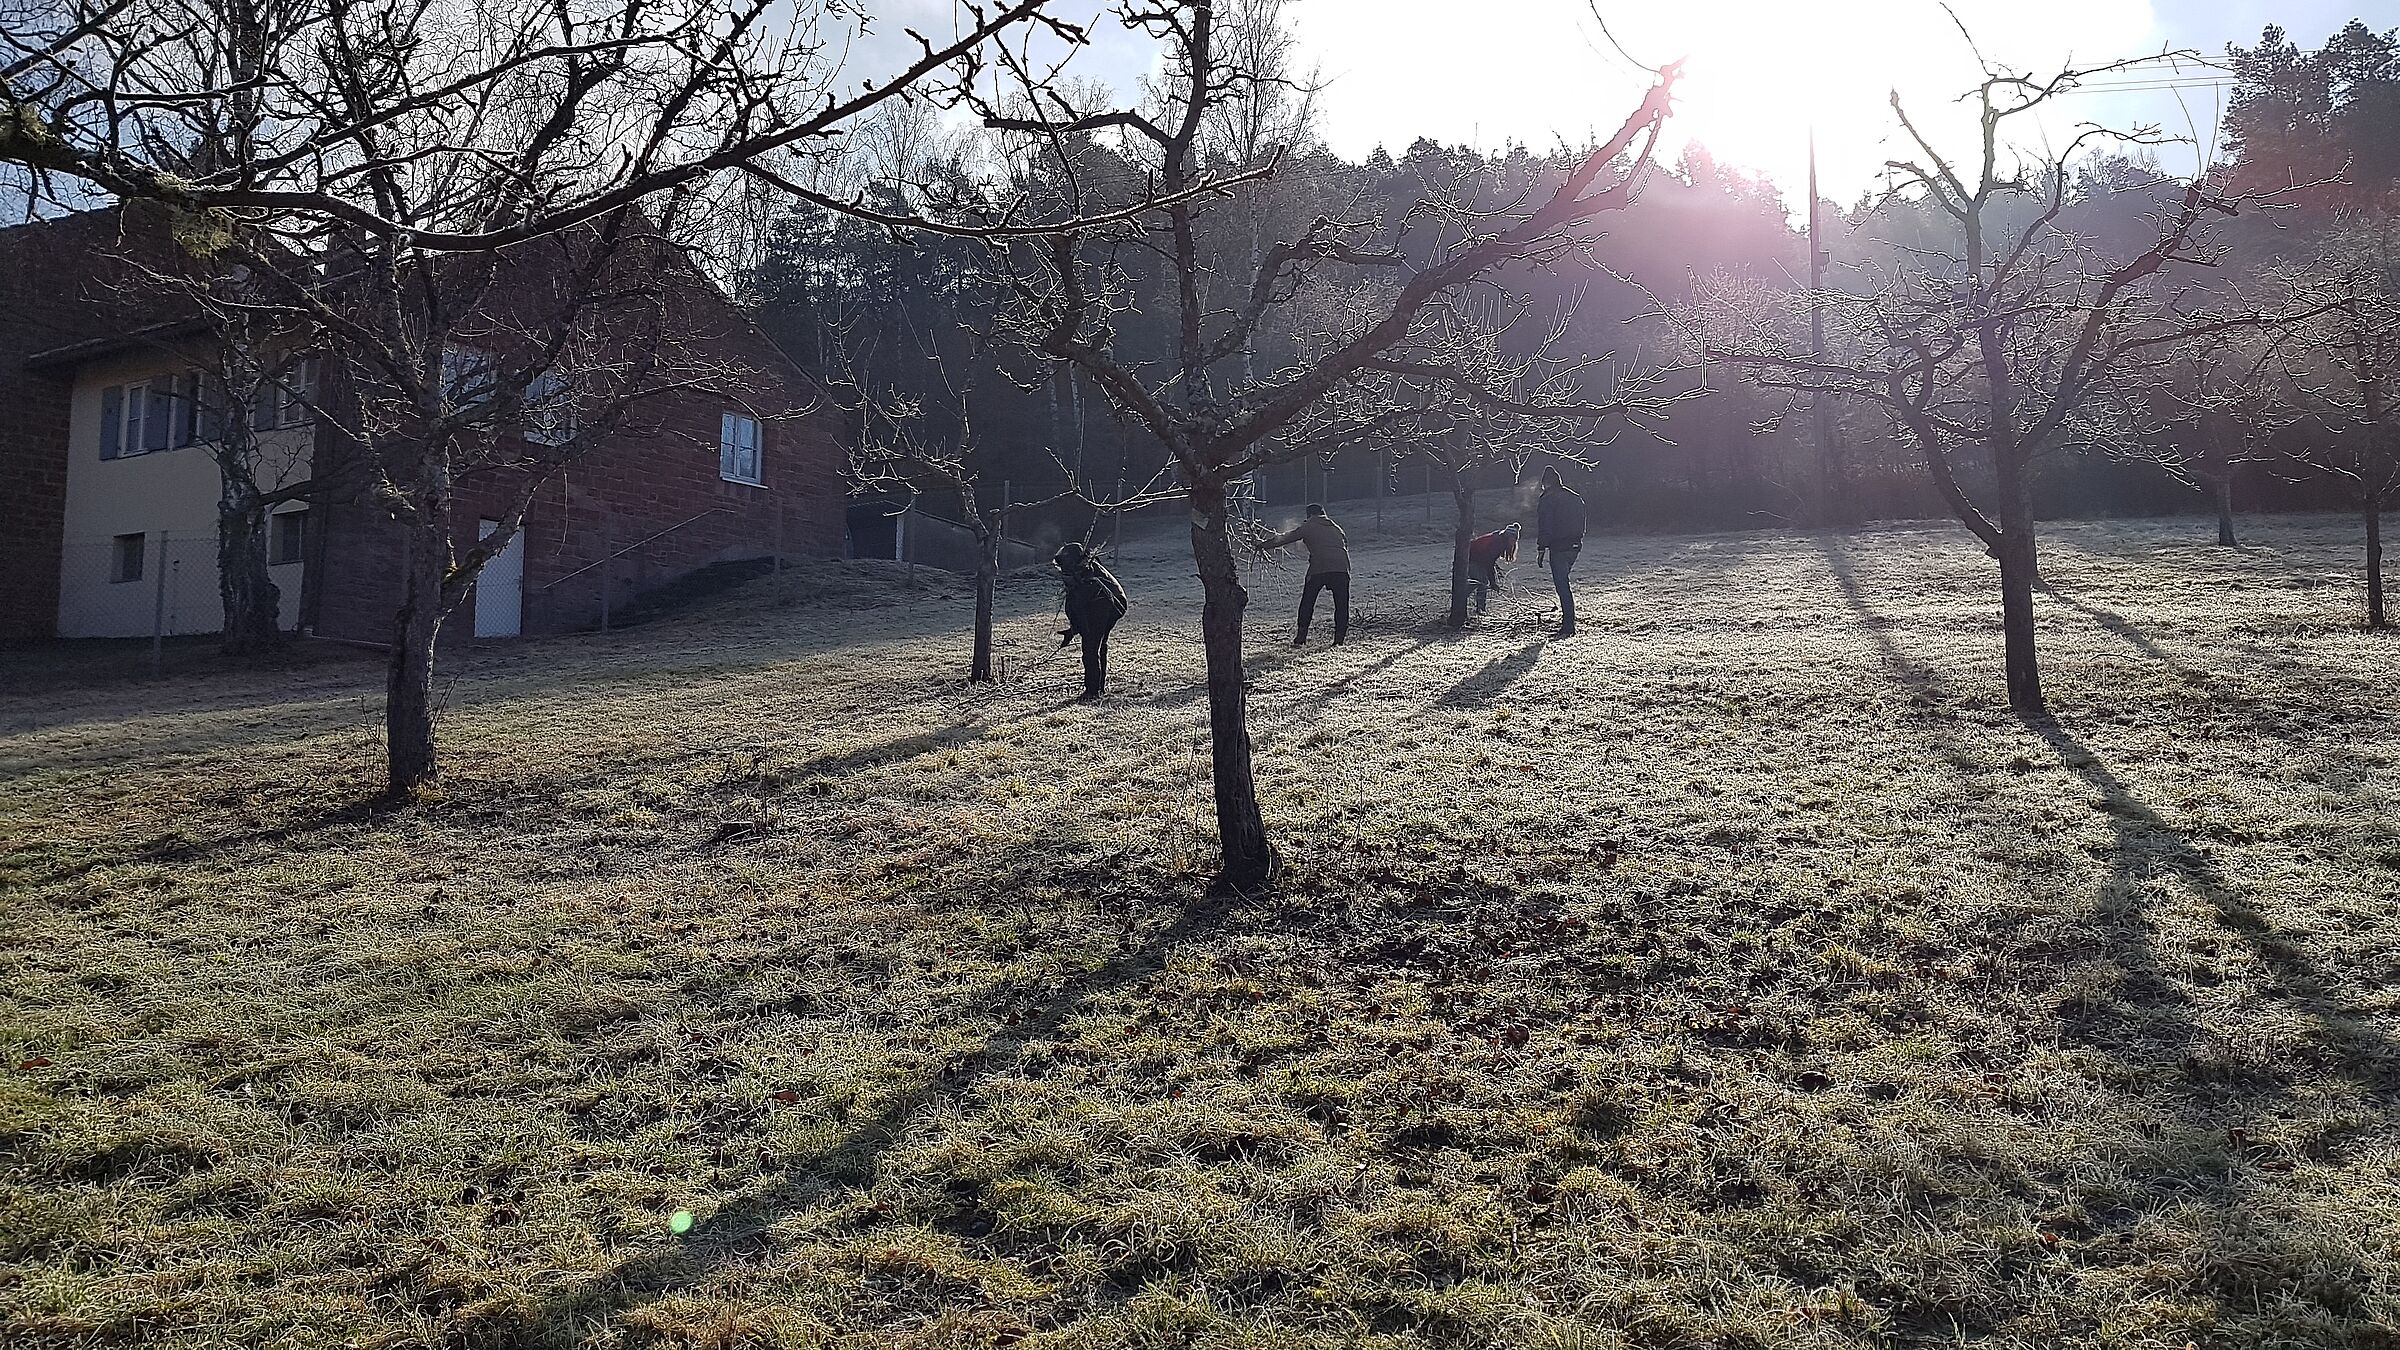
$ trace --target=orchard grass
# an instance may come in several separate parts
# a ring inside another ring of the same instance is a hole
[[[2400,917],[2396,640],[2360,629],[2353,526],[2327,517],[2250,520],[2248,548],[2216,549],[2207,520],[2048,525],[2041,633],[2054,720],[2028,724],[2004,711],[1995,569],[1956,527],[1595,538],[1579,562],[1580,635],[1553,641],[1531,557],[1489,619],[1445,631],[1441,526],[1376,538],[1354,511],[1359,623],[1348,646],[1289,648],[1297,572],[1258,570],[1249,615],[1262,798],[1286,868],[1274,895],[1214,901],[1196,587],[1173,530],[1130,544],[1121,571],[1136,597],[1106,701],[1082,707],[1037,574],[1003,589],[1000,687],[964,688],[966,588],[884,563],[815,565],[643,630],[461,651],[443,675],[441,786],[400,808],[373,805],[380,668],[369,655],[149,682],[39,679],[52,653],[0,656],[0,765],[0,1341],[13,1346],[1851,1346],[2400,1346]]]

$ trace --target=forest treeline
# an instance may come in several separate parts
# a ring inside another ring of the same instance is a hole
[[[1704,359],[1695,326],[1708,296],[1747,289],[1802,306],[1808,289],[1807,210],[1778,184],[1720,163],[1693,144],[1586,250],[1496,272],[1491,281],[1524,304],[1503,344],[1600,371],[1657,371],[1658,416],[1579,427],[1551,447],[1581,459],[1596,520],[1631,527],[1809,525],[1824,512],[1825,473],[1806,400]],[[1028,362],[1022,345],[994,336],[1010,308],[1007,271],[985,241],[890,229],[854,214],[782,199],[739,283],[769,333],[868,422],[901,406],[916,438],[972,444],[985,506],[1052,494],[1079,480],[1103,498],[1170,481],[1164,451],[1069,362]],[[2277,26],[2223,56],[2232,79],[2212,179],[2260,203],[2220,228],[2214,275],[2236,292],[2319,258],[2341,231],[2387,230],[2400,184],[2400,36],[2354,20],[2313,49]],[[1310,136],[1310,96],[1277,100],[1270,115],[1220,129],[1223,164],[1279,155],[1273,177],[1233,187],[1238,209],[1202,215],[1203,247],[1217,261],[1200,284],[1228,291],[1255,273],[1258,256],[1320,219],[1377,222],[1396,253],[1412,262],[1435,256],[1481,222],[1539,196],[1589,154],[1583,145],[1483,153],[1426,139],[1350,162]],[[1140,173],[1098,136],[1049,157],[997,149],[989,132],[952,130],[926,108],[898,109],[861,141],[860,193],[900,216],[973,204],[993,212],[995,190],[1037,200],[1061,190],[1044,175],[1075,175],[1081,192],[1113,167],[1127,196]],[[2190,447],[2167,444],[2190,425],[2154,409],[2118,409],[2101,433],[2044,462],[2032,488],[2038,514],[2060,518],[2206,511],[2211,488]],[[2065,209],[2044,225],[2096,259],[2123,258],[2147,246],[2177,185],[2160,161],[2189,162],[2193,147],[2162,136],[2104,144],[2077,159]],[[1923,518],[1947,513],[1923,462],[1877,406],[1827,399],[1844,519]],[[1923,193],[1873,191],[1848,204],[1819,202],[1828,291],[1871,287],[1898,259],[1939,244],[1947,224]],[[1442,490],[1450,478],[1419,436],[1263,468],[1253,478],[1270,512],[1309,500]],[[2336,430],[2304,418],[2263,431],[2230,457],[2228,492],[2241,510],[2349,508],[2356,490],[2309,466]],[[1163,369],[1173,363],[1174,274],[1163,253],[1115,252],[1120,289],[1106,322],[1119,360]],[[1241,362],[1259,372],[1299,359],[1331,293],[1270,307]],[[1528,446],[1472,470],[1485,488],[1521,481],[1546,447]],[[956,513],[956,486],[913,486],[937,514]]]

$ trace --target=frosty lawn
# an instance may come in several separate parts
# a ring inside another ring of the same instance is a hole
[[[84,686],[10,657],[1,709],[0,1341],[185,1345],[1828,1345],[2391,1346],[2400,1312],[2400,1070],[2393,640],[2360,632],[2348,521],[2258,520],[2235,551],[2194,521],[2047,527],[2042,633],[2056,724],[2030,727],[2003,712],[1990,565],[1955,528],[1595,539],[1580,562],[1580,636],[1546,641],[1537,574],[1477,629],[1443,630],[1444,544],[1373,536],[1353,518],[1361,621],[1348,647],[1287,647],[1298,571],[1254,573],[1250,625],[1261,787],[1292,875],[1268,902],[1205,901],[1213,862],[1195,604],[1178,535],[1131,540],[1110,700],[1081,708],[1037,578],[1003,592],[1003,686],[963,689],[965,589],[883,564],[824,565],[647,630],[473,652],[446,693],[443,796],[375,813],[377,666],[340,660],[287,673]]]

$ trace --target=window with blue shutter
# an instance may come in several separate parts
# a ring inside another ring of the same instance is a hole
[[[100,457],[105,460],[119,457],[122,452],[122,441],[124,406],[124,387],[112,385],[102,390],[100,422]]]

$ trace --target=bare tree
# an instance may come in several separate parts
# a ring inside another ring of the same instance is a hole
[[[1653,88],[1619,130],[1562,177],[1547,196],[1514,212],[1492,214],[1485,226],[1414,265],[1394,248],[1378,222],[1317,216],[1263,251],[1240,284],[1217,288],[1201,225],[1215,202],[1188,191],[1206,170],[1204,132],[1212,109],[1253,87],[1255,72],[1240,67],[1211,0],[1129,0],[1116,8],[1119,20],[1164,42],[1166,71],[1148,107],[1103,111],[1059,107],[1045,124],[986,109],[988,124],[1040,137],[1109,130],[1157,187],[1161,205],[1145,213],[1140,230],[1066,229],[1011,249],[1018,303],[1009,333],[1027,347],[1073,364],[1162,444],[1190,500],[1190,542],[1202,587],[1215,806],[1225,886],[1249,889],[1271,881],[1277,864],[1255,792],[1242,655],[1244,590],[1234,548],[1227,488],[1256,469],[1366,444],[1423,420],[1424,409],[1397,403],[1353,403],[1348,417],[1310,422],[1312,412],[1396,373],[1505,403],[1517,395],[1478,386],[1476,374],[1419,345],[1429,337],[1428,311],[1503,266],[1552,261],[1586,245],[1590,221],[1630,204],[1643,181],[1668,111],[1673,71]],[[1272,315],[1348,268],[1392,279],[1370,291],[1336,335],[1273,371],[1243,378],[1241,358]],[[1172,350],[1154,361],[1116,344],[1109,317],[1125,301],[1123,254],[1157,259],[1173,324]]]
[[[1722,305],[1707,307],[1709,356],[1745,367],[1768,387],[1866,402],[1884,410],[1922,461],[1943,499],[1999,565],[2008,704],[2026,716],[2046,712],[2035,640],[2034,593],[2039,577],[2031,488],[2039,463],[2080,443],[2091,404],[2106,385],[2167,360],[2177,345],[2214,333],[2272,322],[2257,314],[2195,306],[2178,273],[2215,264],[2223,251],[2210,226],[2240,206],[2204,181],[2156,182],[2151,239],[2129,253],[2113,254],[2064,228],[2077,157],[2097,147],[2162,143],[2156,130],[2086,127],[2063,145],[2033,156],[2011,148],[2009,133],[2055,100],[2126,63],[2064,69],[2047,78],[2031,77],[1988,63],[1968,102],[1977,109],[1979,135],[1969,162],[1941,152],[1893,95],[1893,111],[1916,156],[1889,163],[1899,183],[1881,208],[1894,227],[1928,224],[1880,273],[1862,269],[1861,288],[1821,294],[1829,330],[1822,356],[1794,336],[1790,316]]]
[[[655,222],[631,211],[508,250],[406,264],[386,239],[363,235],[309,278],[277,274],[281,287],[267,302],[305,314],[322,334],[339,386],[328,392],[338,445],[329,452],[332,473],[359,484],[358,500],[394,520],[406,541],[388,665],[386,720],[389,791],[403,794],[431,780],[436,769],[432,700],[436,645],[442,625],[468,598],[483,567],[514,540],[537,492],[565,468],[613,438],[661,435],[646,409],[670,393],[701,389],[736,395],[758,387],[761,372],[726,368],[689,342],[689,289],[708,285],[665,232],[678,224],[671,205]],[[469,488],[499,495],[495,529],[462,545],[457,503]]]
[[[2312,425],[2305,432],[2280,439],[2285,461],[2299,472],[2335,483],[2360,514],[2364,531],[2367,624],[2378,629],[2388,625],[2380,517],[2400,492],[2400,239],[2389,215],[2356,220],[2333,236],[2322,254],[2305,267],[2279,269],[2272,277],[2299,317],[2277,350],[2282,379],[2294,403]]]
[[[1085,41],[1082,28],[1047,14],[1048,0],[964,0],[954,32],[938,42],[910,32],[916,52],[864,82],[842,60],[863,16],[838,0],[687,0],[662,7],[619,0],[593,7],[441,0],[63,0],[0,30],[0,159],[28,175],[30,197],[73,203],[92,193],[164,204],[206,219],[224,213],[277,228],[332,226],[395,238],[414,248],[452,252],[500,247],[600,219],[654,195],[739,170],[835,210],[872,211],[865,203],[806,185],[808,159],[835,147],[849,124],[889,104],[915,99],[954,104],[1006,41],[1037,32],[1069,48]],[[387,196],[382,185],[398,173],[509,194],[511,210],[465,209],[437,220]],[[527,134],[550,144],[543,173],[532,179],[485,171],[489,159],[520,164]]]
[[[953,363],[936,350],[915,352],[906,360],[921,375],[930,370],[942,383],[939,395],[899,392],[859,374],[856,365],[837,391],[860,430],[846,470],[854,493],[897,501],[899,510],[911,509],[925,496],[953,508],[975,542],[974,606],[967,680],[985,684],[998,678],[993,653],[997,585],[1013,519],[1068,501],[1084,502],[1101,511],[1131,509],[1165,498],[1153,485],[1122,501],[1104,498],[1083,481],[1076,468],[1053,447],[1049,458],[1058,475],[1053,491],[1017,495],[1010,480],[991,471],[992,450],[978,434],[973,409],[973,378],[955,378],[954,363],[978,372],[991,362],[980,350],[968,361]]]
[[[2178,481],[2206,494],[2216,517],[2218,545],[2238,547],[2234,490],[2242,466],[2269,461],[2273,442],[2300,419],[2299,412],[2262,367],[2283,336],[2266,332],[2227,332],[2195,341],[2145,386],[2128,391],[2125,428],[2106,441],[2121,458],[2157,465]]]

